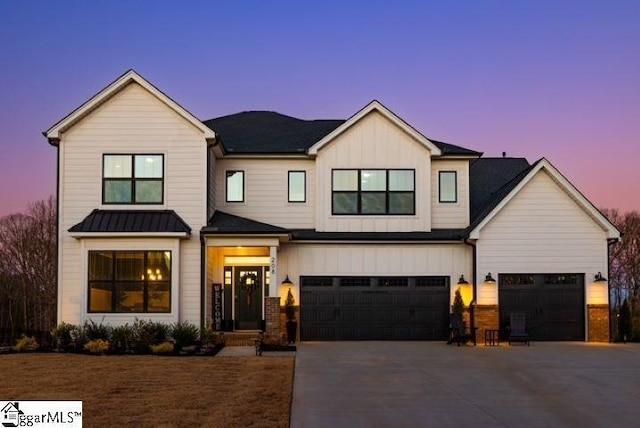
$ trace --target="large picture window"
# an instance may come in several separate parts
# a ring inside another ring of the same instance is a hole
[[[244,171],[233,171],[229,170],[231,171],[226,171],[226,202],[244,202]]]
[[[337,169],[332,171],[332,215],[415,215],[415,171],[407,169]]]
[[[160,154],[142,154],[138,155],[120,154],[105,154],[103,158],[103,204],[162,204],[164,193],[164,156]]]
[[[288,202],[306,202],[306,171],[288,171]]]
[[[444,203],[457,203],[457,171],[439,171],[439,202]]]
[[[88,311],[94,313],[168,313],[171,309],[171,251],[89,251]]]

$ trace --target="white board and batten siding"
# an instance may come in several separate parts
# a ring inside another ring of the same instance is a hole
[[[432,229],[465,228],[469,226],[469,159],[457,160],[438,160],[433,161],[431,165],[431,199],[432,221]],[[452,171],[456,172],[457,202],[439,202],[439,171]]]
[[[586,303],[608,303],[606,283],[593,283],[596,272],[607,272],[607,234],[552,178],[549,174],[541,169],[480,232],[480,238],[477,242],[478,266],[479,281],[490,271],[496,280],[499,273],[580,273],[585,273]],[[478,284],[478,304],[498,304],[498,284]]]
[[[225,158],[216,160],[215,181],[215,208],[224,212],[253,220],[285,228],[298,229],[314,229],[315,197],[315,168],[313,159],[291,159],[263,158],[259,159],[241,158]],[[244,202],[226,202],[226,171],[244,171],[245,186],[244,193]],[[306,171],[306,202],[288,202],[288,171]]]
[[[293,280],[297,282],[302,275],[328,276],[449,276],[451,281],[451,295],[455,292],[457,279],[463,273],[467,278],[471,276],[472,256],[471,247],[463,244],[363,244],[337,243],[335,244],[292,244],[281,247],[278,256],[278,268],[282,276],[287,275]],[[299,283],[295,283],[294,296],[299,302]]]
[[[431,154],[428,149],[378,112],[372,111],[328,144],[320,149],[316,158],[317,178],[317,196],[316,229],[320,231],[343,232],[378,232],[427,231],[431,230],[431,204],[430,197],[420,197],[431,193]],[[346,169],[415,169],[415,196],[416,208],[415,215],[401,216],[386,215],[382,216],[332,216],[332,169]]]
[[[197,232],[206,222],[206,143],[203,133],[137,83],[132,82],[61,135],[60,145],[60,220],[60,294],[59,321],[79,323],[86,314],[81,297],[86,295],[87,279],[82,264],[87,255],[82,242],[91,243],[91,239],[76,240],[65,231],[84,219],[93,209],[174,209],[196,234],[180,243],[180,266],[174,265],[174,272],[181,272],[176,282],[180,285],[181,319],[199,323],[200,287],[200,246]],[[109,154],[164,154],[164,203],[160,205],[102,205],[102,155]],[[136,244],[137,239],[118,239],[122,249]],[[158,249],[158,241],[152,245],[149,241],[149,249]],[[172,245],[176,245],[177,240],[172,240]]]

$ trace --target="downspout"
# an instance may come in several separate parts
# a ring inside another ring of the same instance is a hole
[[[472,247],[472,299],[470,303],[470,330],[474,336],[474,346],[477,339],[475,337],[475,312],[477,304],[477,247],[475,243],[470,242],[468,238],[465,238],[464,241],[465,244]]]
[[[201,230],[200,234],[201,258],[200,264],[201,266],[201,295],[200,302],[201,306],[200,315],[200,324],[201,332],[205,327],[205,321],[206,303],[205,299],[206,293],[206,280],[205,273],[206,253],[205,238]]]
[[[55,322],[56,327],[59,324],[61,312],[58,307],[59,303],[59,278],[60,262],[59,258],[60,248],[60,244],[59,240],[60,234],[60,200],[59,196],[60,190],[60,149],[59,142],[56,146],[56,233],[55,231],[56,249],[55,257],[56,263],[55,288],[56,292],[55,297],[56,317]]]
[[[43,131],[42,134],[48,141],[50,145],[56,147],[56,224],[55,231],[56,249],[55,253],[56,267],[55,290],[56,290],[54,303],[56,308],[55,326],[60,322],[61,311],[59,305],[60,301],[58,296],[60,283],[59,279],[60,275],[60,261],[59,257],[60,253],[60,180],[60,138],[49,138],[46,131]]]

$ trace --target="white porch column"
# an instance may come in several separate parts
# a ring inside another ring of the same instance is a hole
[[[269,296],[274,297],[278,297],[278,290],[280,282],[277,273],[277,246],[270,246],[270,275]]]

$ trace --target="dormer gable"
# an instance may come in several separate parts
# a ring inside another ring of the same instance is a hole
[[[432,156],[440,156],[442,152],[439,147],[378,101],[374,100],[367,105],[326,136],[309,148],[308,154],[313,155],[317,155],[319,150],[330,144],[341,135],[361,121],[370,114],[376,112],[395,125],[419,143],[429,150]]]

